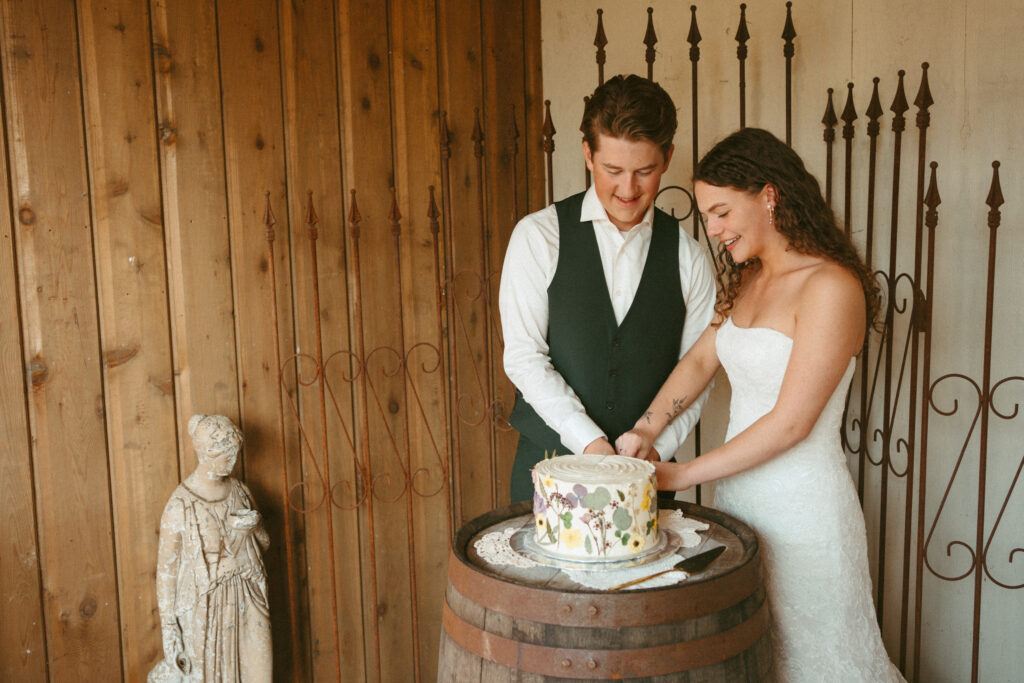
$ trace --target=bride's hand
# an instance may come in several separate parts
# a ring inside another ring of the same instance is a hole
[[[652,440],[633,430],[624,433],[617,438],[615,444],[617,453],[624,456],[638,458],[644,460],[650,461],[659,459],[657,453],[653,448]]]

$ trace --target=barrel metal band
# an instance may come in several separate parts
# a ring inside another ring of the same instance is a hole
[[[757,590],[761,585],[759,557],[729,573],[715,578],[713,591],[702,581],[661,588],[658,600],[638,600],[633,591],[560,593],[547,589],[512,583],[486,574],[468,564],[453,552],[449,558],[449,581],[452,587],[472,602],[509,616],[556,625],[616,628],[625,623],[640,626],[654,625],[694,619],[716,613],[737,604]]]
[[[509,669],[546,676],[603,679],[655,676],[696,669],[720,663],[747,650],[767,634],[768,613],[765,601],[750,618],[734,627],[713,635],[693,640],[645,648],[622,650],[597,650],[550,647],[517,641],[481,630],[455,613],[446,601],[443,608],[443,628],[448,637],[465,650]]]

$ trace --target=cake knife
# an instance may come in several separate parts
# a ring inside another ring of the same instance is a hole
[[[608,590],[615,591],[630,587],[649,580],[656,577],[675,571],[683,571],[690,575],[696,574],[709,566],[721,553],[725,551],[726,546],[719,546],[682,560],[678,562],[671,568],[612,587]]]

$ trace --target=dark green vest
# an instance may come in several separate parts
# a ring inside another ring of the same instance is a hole
[[[679,227],[677,220],[656,208],[650,247],[636,295],[621,325],[617,326],[591,221],[580,223],[582,193],[556,203],[559,226],[559,254],[555,275],[548,289],[549,313],[548,340],[552,364],[582,401],[587,413],[612,441],[630,428],[649,405],[678,360],[685,314],[685,305],[680,283],[678,253]],[[568,454],[556,431],[547,426],[517,390],[516,402],[509,421],[521,434],[518,462],[525,445],[538,456],[529,467],[547,453]]]

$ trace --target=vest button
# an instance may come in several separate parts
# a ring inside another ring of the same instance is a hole
[[[612,368],[609,372],[609,377],[616,377],[617,373],[617,370],[613,369]]]
[[[616,338],[614,340],[613,338],[612,346],[615,348],[619,348],[621,345],[620,339]]]
[[[608,411],[613,411],[615,406],[614,402],[609,401],[608,403],[607,401],[606,407]]]

